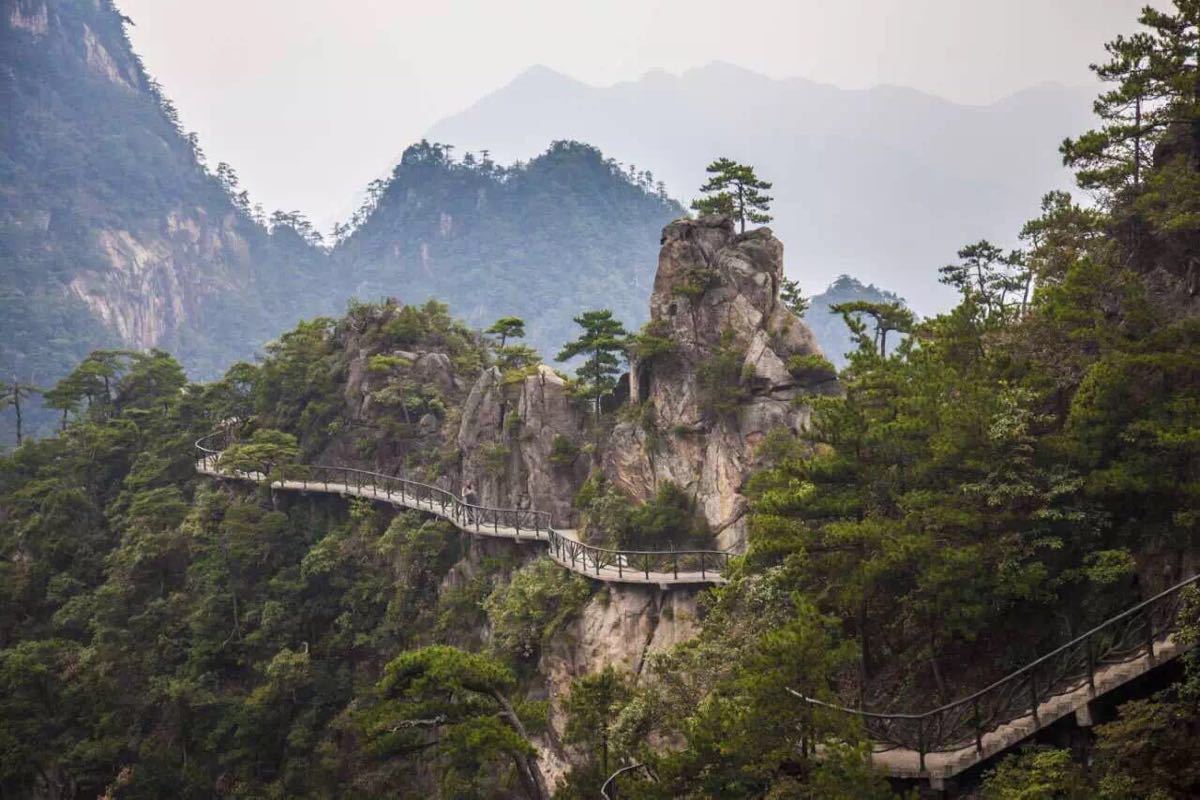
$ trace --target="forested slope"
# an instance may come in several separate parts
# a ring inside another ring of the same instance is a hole
[[[520,392],[551,380],[525,350],[488,341],[437,304],[355,303],[343,318],[305,321],[267,348],[262,364],[237,364],[215,383],[193,384],[166,352],[95,351],[54,388],[63,431],[0,457],[0,791],[7,797],[544,797],[592,797],[615,768],[644,763],[621,780],[622,797],[867,798],[890,796],[850,718],[813,711],[790,691],[856,706],[918,711],[965,694],[1197,569],[1200,495],[1200,311],[1196,266],[1200,249],[1200,107],[1192,45],[1200,36],[1200,5],[1182,1],[1171,14],[1145,13],[1148,36],[1115,42],[1097,129],[1063,146],[1082,186],[1103,200],[1096,208],[1052,192],[1023,231],[1024,250],[1015,256],[977,242],[932,275],[959,293],[957,306],[920,323],[888,303],[864,303],[851,313],[857,347],[831,394],[824,360],[800,344],[747,370],[742,340],[778,346],[789,334],[758,312],[753,330],[712,330],[698,349],[690,318],[648,328],[627,344],[652,378],[633,403],[588,405],[594,386],[556,378],[575,440],[532,443],[531,420],[510,413]],[[606,446],[656,468],[741,428],[764,398],[809,424],[739,438],[758,468],[748,481],[713,481],[746,498],[746,551],[728,571],[729,585],[697,595],[633,595],[589,584],[516,545],[477,542],[438,522],[367,503],[197,478],[191,442],[214,426],[236,419],[243,432],[228,465],[266,471],[292,460],[362,464],[431,481],[455,479],[466,462],[501,481],[523,447],[546,444],[545,469],[592,470],[576,501],[584,530],[608,517],[632,524],[611,534],[707,535],[685,490],[634,499],[602,476]],[[1036,750],[1004,763],[980,790],[983,797],[1195,797],[1200,673],[1189,659],[1185,680],[1099,726],[1087,769],[1062,750]],[[673,224],[661,314],[777,304],[781,246],[766,230],[737,235],[727,219]],[[463,453],[459,432],[473,388],[487,384],[494,400],[475,453]],[[681,374],[695,391],[696,420],[659,428],[659,411],[678,401],[670,381]],[[723,272],[694,269],[707,253],[694,239],[713,237]],[[906,338],[897,349],[880,348],[879,324]],[[1188,637],[1200,634],[1195,602],[1184,609]],[[429,147],[430,168],[454,174],[442,152]],[[1147,96],[1162,98],[1130,125],[1128,114]]]
[[[390,178],[372,186],[372,197],[359,213],[360,225],[335,247],[333,258],[339,272],[354,278],[356,294],[367,299],[393,294],[410,303],[432,298],[448,303],[472,325],[483,326],[504,314],[526,318],[531,344],[550,357],[574,334],[572,319],[581,309],[599,304],[608,307],[632,329],[644,322],[661,228],[684,211],[640,174],[628,174],[593,147],[577,142],[557,142],[528,162],[505,168],[471,154],[454,160],[449,147],[423,142],[408,148]]]

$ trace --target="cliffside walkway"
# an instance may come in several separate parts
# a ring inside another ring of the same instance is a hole
[[[559,565],[588,578],[609,583],[649,584],[666,587],[725,583],[721,573],[727,566],[730,552],[714,550],[615,550],[593,546],[579,540],[576,531],[552,527],[549,512],[528,509],[503,509],[471,504],[447,490],[397,476],[346,467],[290,464],[279,467],[279,477],[270,484],[275,489],[362,497],[435,515],[472,534],[521,542],[548,544],[548,556]],[[195,444],[198,456],[196,471],[217,478],[263,483],[268,477],[256,472],[223,470],[218,463],[232,433],[224,428],[199,439]]]
[[[834,705],[800,695],[808,703],[859,717],[875,745],[871,760],[890,777],[906,779],[928,779],[934,788],[943,788],[947,780],[1017,745],[1040,730],[1072,713],[1081,727],[1092,724],[1090,702],[1139,677],[1179,655],[1192,645],[1179,640],[1179,611],[1185,590],[1200,581],[1198,574],[1113,617],[1093,629],[970,696],[922,713],[877,713]]]

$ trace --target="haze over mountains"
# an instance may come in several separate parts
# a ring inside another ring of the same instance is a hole
[[[714,63],[676,75],[651,71],[638,80],[605,87],[591,86],[539,65],[524,72],[505,87],[430,128],[429,138],[469,150],[489,149],[497,161],[531,157],[556,138],[586,140],[617,160],[653,171],[673,196],[688,202],[704,179],[703,166],[720,154],[755,166],[763,178],[774,182],[774,229],[787,246],[787,271],[813,294],[844,273],[898,292],[923,314],[947,306],[952,294],[936,283],[936,272],[967,239],[992,238],[1001,243],[1035,211],[1042,192],[1072,185],[1055,152],[1059,141],[1088,127],[1094,89],[1038,85],[987,106],[964,106],[907,88],[887,86],[851,91],[798,78],[776,80],[726,63]]]
[[[407,147],[408,159],[369,189],[371,199],[334,241],[321,241],[300,213],[264,213],[240,186],[234,168],[208,158],[129,43],[126,19],[110,0],[89,4],[32,0],[0,0],[0,92],[10,124],[0,129],[0,373],[47,387],[94,347],[163,348],[177,354],[194,377],[213,377],[305,318],[339,312],[353,296],[367,301],[390,295],[409,303],[436,297],[475,326],[509,313],[528,318],[531,343],[550,358],[574,332],[573,315],[608,306],[632,329],[644,322],[660,229],[684,210],[673,199],[690,200],[710,159],[721,154],[752,164],[775,185],[774,228],[787,247],[787,270],[814,296],[842,273],[902,296],[926,314],[949,294],[936,284],[936,271],[966,239],[1002,238],[1035,212],[1041,192],[1068,184],[1054,151],[1058,139],[1086,128],[1090,92],[1043,85],[984,108],[966,107],[894,86],[851,92],[801,79],[775,80],[719,62],[675,76],[655,71],[638,80],[598,89],[539,66],[429,131],[433,144]],[[833,324],[824,348],[836,359],[845,343]]]

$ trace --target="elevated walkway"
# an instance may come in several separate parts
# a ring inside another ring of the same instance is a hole
[[[1166,663],[1193,645],[1181,639],[1179,611],[1185,591],[1200,581],[1198,574],[1115,616],[1090,631],[968,697],[922,713],[880,713],[834,705],[793,692],[809,703],[859,717],[874,745],[871,759],[887,776],[902,779],[927,779],[934,788],[942,788],[950,779],[1010,749],[1071,713],[1083,725],[1091,725],[1091,702]]]
[[[503,509],[471,504],[447,490],[401,477],[347,467],[288,464],[279,469],[277,478],[270,479],[270,487],[283,491],[316,492],[364,498],[432,514],[473,535],[548,545],[547,555],[565,569],[601,582],[654,585],[665,588],[725,583],[720,572],[728,566],[729,552],[714,550],[617,550],[597,547],[581,541],[575,530],[552,527],[548,513],[530,509]],[[222,469],[219,460],[231,434],[224,428],[197,441],[197,472],[216,478],[264,484],[269,477],[261,473]]]

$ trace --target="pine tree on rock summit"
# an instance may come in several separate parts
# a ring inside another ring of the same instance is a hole
[[[758,224],[766,224],[773,218],[767,213],[773,198],[761,192],[772,188],[772,183],[759,179],[752,166],[738,163],[723,157],[712,162],[705,170],[712,176],[699,190],[707,195],[692,202],[691,208],[702,214],[728,214],[739,221],[740,232],[744,233],[747,221]]]

